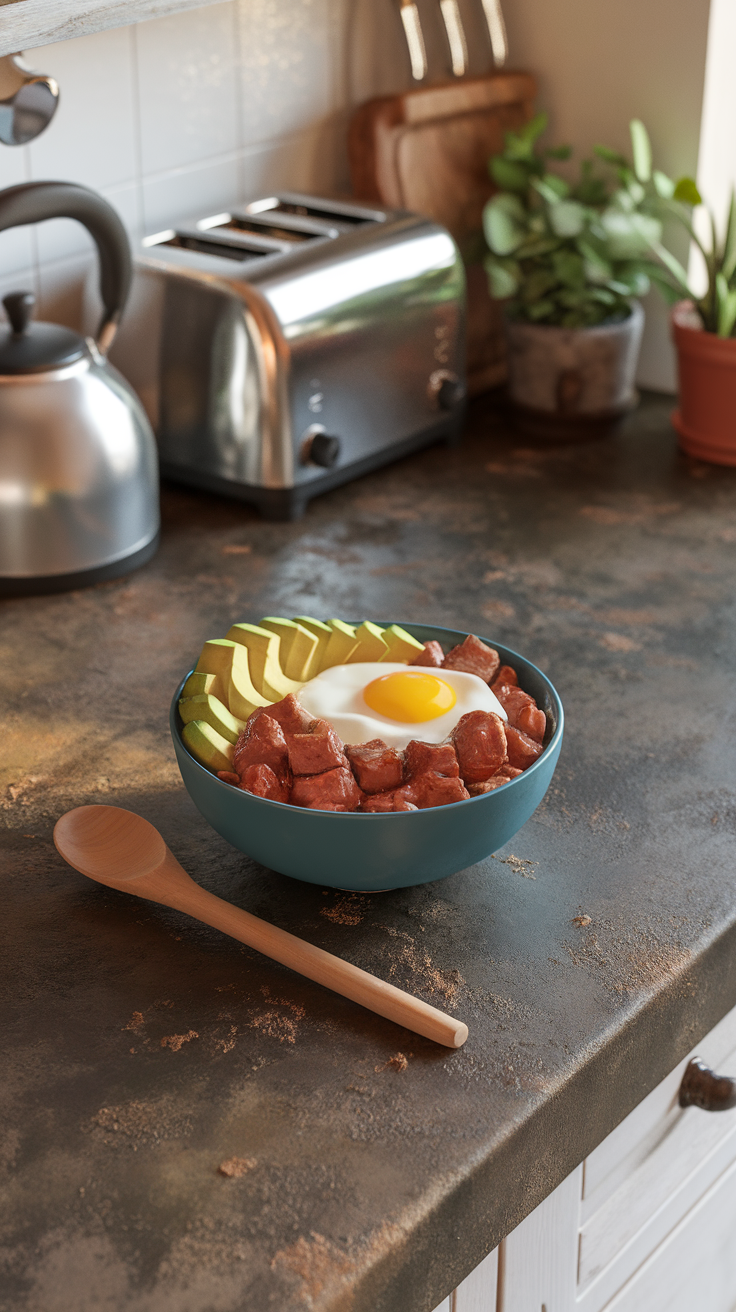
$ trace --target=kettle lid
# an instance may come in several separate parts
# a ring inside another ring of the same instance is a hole
[[[11,327],[4,331],[0,330],[0,375],[15,375],[39,373],[70,364],[84,356],[87,350],[84,338],[74,331],[58,325],[30,321],[36,298],[31,292],[15,292],[4,296],[3,302]]]

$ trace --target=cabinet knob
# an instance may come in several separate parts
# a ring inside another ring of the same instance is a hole
[[[725,1111],[736,1107],[736,1080],[725,1076],[718,1076],[699,1058],[694,1058],[688,1063],[680,1086],[679,1103],[681,1107],[696,1106],[707,1111]]]

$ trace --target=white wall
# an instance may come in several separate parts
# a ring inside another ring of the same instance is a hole
[[[56,178],[81,182],[101,191],[120,211],[134,240],[192,211],[200,213],[276,187],[333,192],[348,192],[345,134],[350,105],[375,94],[398,90],[412,83],[394,0],[229,0],[225,3],[29,51],[31,65],[55,76],[61,85],[61,105],[50,128],[27,148],[0,147],[0,187],[31,179]],[[672,174],[696,171],[708,18],[708,0],[505,0],[512,64],[538,74],[541,106],[550,111],[552,136],[586,152],[597,140],[626,149],[628,119],[639,115],[650,128],[657,162]],[[0,235],[0,294],[29,286],[40,298],[39,315],[75,324],[80,316],[82,275],[89,264],[91,245],[76,223],[55,221]],[[644,385],[674,386],[665,310],[651,297],[640,378]],[[471,48],[472,71],[484,71],[487,50]],[[434,0],[419,0],[428,25],[439,9]],[[433,64],[433,78],[447,76],[439,61]]]

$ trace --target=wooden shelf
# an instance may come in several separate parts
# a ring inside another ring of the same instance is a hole
[[[83,5],[76,0],[0,0],[4,12],[0,18],[0,55],[31,49],[35,47],[96,32],[217,2],[217,0],[87,0]]]

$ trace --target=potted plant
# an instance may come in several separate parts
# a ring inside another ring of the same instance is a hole
[[[687,272],[660,240],[651,240],[651,253],[659,262],[659,267],[650,267],[650,275],[673,306],[672,320],[673,334],[678,356],[679,406],[671,415],[682,449],[688,454],[715,463],[736,465],[736,205],[733,189],[724,233],[719,237],[714,213],[708,208],[710,242],[704,242],[692,222],[692,208],[703,203],[694,180],[685,176],[676,183],[659,173],[646,186],[657,190],[657,210],[662,217],[674,217],[683,227],[702,255],[706,276],[706,291],[698,297]]]
[[[537,143],[548,121],[540,114],[519,131],[506,134],[504,152],[491,158],[490,171],[499,188],[484,209],[484,231],[489,250],[485,263],[492,297],[505,302],[509,376],[508,391],[516,426],[533,437],[582,438],[610,432],[637,402],[634,380],[643,326],[643,312],[636,298],[648,292],[650,271],[663,272],[655,254],[662,232],[657,185],[653,185],[648,137],[639,121],[631,124],[634,163],[603,147],[596,147],[597,161],[585,160],[575,183],[550,170],[550,161],[570,158],[569,147],[542,150]]]

